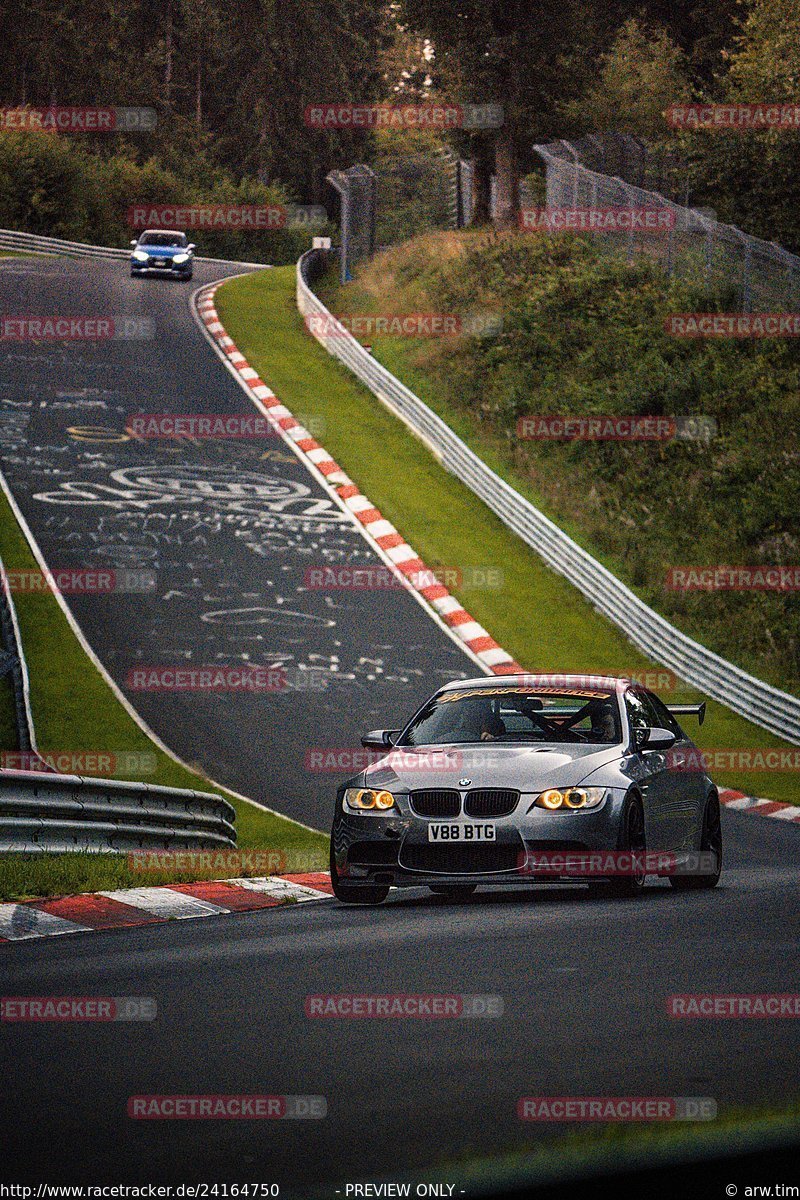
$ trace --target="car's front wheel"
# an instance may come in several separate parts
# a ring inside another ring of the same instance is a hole
[[[341,882],[338,875],[333,847],[333,842],[331,842],[330,859],[330,873],[333,892],[337,899],[344,903],[370,905],[380,904],[384,902],[388,895],[390,888],[384,885],[378,886],[358,886]]]
[[[618,849],[625,854],[629,853],[642,861],[641,869],[633,868],[630,874],[620,875],[610,881],[610,895],[617,898],[628,898],[640,895],[645,886],[646,874],[643,861],[646,853],[646,844],[644,814],[641,802],[636,795],[626,800],[618,844]]]
[[[717,795],[711,795],[707,800],[704,812],[700,849],[701,853],[712,853],[715,858],[715,868],[710,872],[702,874],[670,875],[670,883],[673,888],[679,891],[710,889],[716,886],[720,878],[722,862],[722,838],[720,805]]]

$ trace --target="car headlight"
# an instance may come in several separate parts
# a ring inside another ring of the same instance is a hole
[[[394,796],[390,792],[383,790],[375,790],[364,788],[349,788],[344,792],[344,808],[352,811],[365,812],[369,811],[376,812],[383,812],[394,807]]]
[[[189,253],[181,253],[173,257],[173,263],[179,265],[184,263],[188,261],[189,257]]]
[[[601,787],[574,787],[559,789],[549,789],[539,794],[533,804],[537,807],[552,811],[567,809],[585,809],[597,807],[601,804],[608,789]]]
[[[141,250],[137,249],[133,251],[132,257],[138,261],[142,262],[142,260],[146,262],[149,257],[147,253]]]

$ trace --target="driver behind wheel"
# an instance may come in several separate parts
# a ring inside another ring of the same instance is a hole
[[[501,718],[495,714],[490,712],[484,719],[482,726],[480,737],[482,741],[494,740],[503,736],[506,732],[506,728],[505,724]]]
[[[606,700],[593,706],[591,713],[591,728],[588,735],[590,741],[605,744],[613,744],[616,740],[616,721],[613,707],[611,703]]]

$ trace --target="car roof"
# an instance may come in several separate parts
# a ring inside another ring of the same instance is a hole
[[[145,230],[140,236],[140,238],[151,234],[166,235],[180,237],[184,237],[186,236],[185,232],[181,231],[157,228],[159,229],[153,229]]]
[[[518,673],[489,676],[483,676],[473,679],[451,681],[439,689],[439,693],[466,689],[495,688],[499,685],[510,687],[543,688],[563,688],[565,692],[573,688],[579,690],[592,689],[622,692],[635,683],[631,678],[583,674],[544,674]]]

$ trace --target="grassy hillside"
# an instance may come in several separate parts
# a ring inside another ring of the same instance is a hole
[[[646,261],[633,266],[598,256],[589,238],[479,233],[429,235],[380,254],[344,289],[331,278],[322,293],[334,313],[489,313],[502,318],[502,331],[494,337],[369,337],[375,356],[413,388],[496,468],[653,606],[689,634],[764,679],[793,692],[800,690],[800,613],[796,593],[671,591],[664,584],[671,566],[793,564],[800,562],[797,503],[800,492],[800,348],[790,338],[755,341],[679,339],[666,334],[663,320],[671,312],[731,310],[725,296],[710,298],[669,281]],[[533,414],[702,416],[716,419],[719,434],[709,442],[568,442],[520,440],[516,432],[518,418]]]

